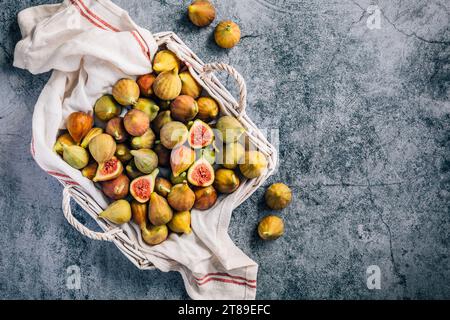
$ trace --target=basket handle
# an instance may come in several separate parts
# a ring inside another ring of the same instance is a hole
[[[121,228],[115,228],[109,231],[105,232],[96,232],[89,229],[78,221],[73,215],[71,209],[70,204],[71,194],[71,190],[74,186],[66,186],[63,191],[62,207],[64,215],[66,219],[69,223],[71,225],[78,231],[85,236],[91,239],[95,240],[112,241],[115,239],[114,234],[121,232]]]
[[[237,82],[239,87],[239,96],[240,94],[237,110],[240,114],[245,111],[246,108],[247,90],[245,81],[241,74],[233,67],[227,64],[223,63],[212,63],[206,64],[203,68],[203,72],[200,77],[206,76],[215,71],[225,71],[229,73]]]

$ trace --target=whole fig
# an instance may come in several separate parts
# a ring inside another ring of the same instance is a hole
[[[99,218],[106,219],[116,224],[123,224],[129,222],[131,219],[132,214],[131,213],[131,208],[129,202],[125,200],[117,200],[109,205],[107,209],[99,214]]]
[[[63,153],[63,157],[64,161],[70,165],[72,167],[76,169],[81,169],[88,165],[89,160],[89,156],[86,150],[79,146],[74,145],[70,146],[64,146]]]
[[[82,140],[80,146],[84,148],[87,148],[92,139],[96,137],[98,135],[102,133],[103,133],[103,129],[99,128],[92,128]]]
[[[176,120],[183,122],[187,122],[195,118],[198,112],[198,106],[196,101],[191,96],[185,95],[180,95],[173,101],[172,101],[170,110],[171,112],[171,117]]]
[[[197,118],[198,118],[203,121],[208,122],[209,122],[216,119],[219,113],[219,107],[216,101],[213,99],[209,97],[200,97],[197,101],[198,107],[198,111]]]
[[[170,159],[170,163],[173,175],[176,177],[183,172],[189,169],[189,168],[195,160],[196,155],[194,150],[188,147],[181,145],[181,146],[174,148],[171,153]]]
[[[149,128],[142,136],[138,137],[134,137],[131,141],[131,147],[134,149],[149,149],[153,147],[155,140],[155,135],[152,130],[152,129]]]
[[[134,106],[134,110],[135,109],[142,111],[148,115],[150,121],[153,121],[156,117],[158,113],[159,109],[159,107],[153,100],[146,98],[139,98],[137,102]]]
[[[195,25],[199,27],[203,27],[207,26],[212,23],[215,18],[216,14],[215,9],[211,2],[207,0],[194,0],[188,8],[188,15],[191,22]]]
[[[168,50],[163,50],[158,52],[155,56],[153,64],[153,69],[156,73],[160,73],[168,71],[175,70],[177,74],[180,67],[180,61],[176,55],[172,52]]]
[[[217,26],[214,33],[214,37],[217,44],[218,45],[223,48],[231,48],[235,46],[240,40],[241,35],[239,26],[235,23],[229,20],[225,21],[221,21]]]
[[[209,187],[197,188],[196,188],[194,192],[195,194],[195,199],[194,208],[200,210],[206,210],[210,208],[216,203],[217,199],[217,193],[213,186],[207,186]]]
[[[167,198],[169,204],[174,210],[179,211],[186,211],[191,210],[194,204],[195,200],[195,195],[186,182],[173,186]]]
[[[75,145],[75,143],[70,134],[66,132],[59,136],[56,141],[53,150],[56,152],[60,155],[61,155],[62,157],[63,153],[64,146],[68,146]]]
[[[146,75],[139,76],[136,81],[139,87],[142,96],[148,97],[152,95],[153,94],[152,85],[156,78],[155,75],[151,74],[144,74]]]
[[[127,176],[131,179],[135,179],[139,177],[144,175],[144,173],[140,172],[137,168],[134,162],[134,159],[132,159],[126,166],[125,171],[126,169]]]
[[[149,174],[154,171],[153,170],[157,168],[158,164],[158,159],[156,154],[153,150],[149,149],[140,149],[138,150],[132,150],[131,153],[134,157],[134,162],[138,170],[145,174]]]
[[[98,99],[95,104],[94,108],[94,112],[97,118],[102,121],[106,122],[120,115],[122,108],[114,99],[112,95],[104,95]]]
[[[266,203],[270,209],[279,210],[286,208],[292,200],[292,193],[289,187],[282,183],[275,183],[270,186],[266,191],[265,196]]]
[[[82,175],[90,180],[93,180],[94,176],[95,177],[98,166],[98,163],[94,161],[90,163],[87,166],[82,169]]]
[[[140,95],[140,91],[139,87],[135,81],[131,79],[121,79],[114,85],[112,90],[112,94],[115,100],[120,104],[124,106],[135,105]]]
[[[125,163],[131,160],[133,157],[130,152],[130,151],[126,145],[124,144],[119,144],[116,146],[116,150],[115,155],[122,163]]]
[[[233,170],[227,169],[218,169],[215,173],[215,178],[214,185],[215,189],[222,193],[228,194],[233,192],[239,187],[240,183],[240,181],[238,177]]]
[[[141,228],[142,237],[145,243],[149,245],[156,245],[161,243],[167,239],[168,235],[168,229],[166,225],[154,226],[147,227],[147,225],[142,223]]]
[[[150,119],[147,114],[142,111],[135,109],[131,109],[133,110],[128,111],[124,118],[124,125],[125,129],[130,135],[135,136],[142,136],[149,128]]]
[[[202,87],[200,85],[194,78],[189,71],[184,71],[179,74],[182,84],[181,94],[190,96],[195,99],[197,99],[200,95],[202,91]]]
[[[94,121],[92,116],[86,113],[82,112],[74,112],[69,115],[66,121],[66,126],[71,136],[76,144],[79,144],[84,136],[90,131],[93,126]]]
[[[225,143],[229,143],[236,142],[241,136],[245,131],[241,123],[235,118],[231,116],[223,116],[217,121],[216,128],[219,132],[219,138]]]
[[[166,124],[172,121],[171,114],[169,110],[168,111],[164,111],[159,113],[157,117],[152,122],[152,127],[154,131],[158,136],[160,133],[161,128]]]
[[[268,165],[266,157],[259,151],[254,150],[252,151],[248,151],[245,153],[243,162],[239,166],[241,172],[246,178],[251,179],[256,178],[262,175],[265,170],[267,169]]]
[[[123,118],[120,117],[116,117],[108,121],[107,125],[105,130],[107,134],[111,135],[118,143],[121,143],[126,141],[128,137],[128,134],[124,126]]]
[[[122,199],[126,197],[128,195],[129,189],[130,180],[129,179],[126,175],[122,174],[116,178],[112,180],[106,181],[101,183],[102,187],[102,190],[105,195],[111,199],[116,200]]]
[[[140,226],[146,223],[147,215],[147,203],[141,203],[135,200],[132,200],[131,205],[132,216],[133,220],[136,224]]]
[[[186,126],[182,123],[177,121],[173,121],[166,124],[161,128],[160,133],[160,140],[164,147],[168,149],[172,149],[180,145],[184,144],[186,142],[188,135],[188,130]]]
[[[112,137],[107,134],[103,133],[98,135],[94,138],[92,140],[89,144],[89,150],[92,156],[98,163],[102,163],[106,161],[111,159],[114,155],[116,150],[116,143]]]
[[[264,240],[274,240],[278,238],[283,235],[284,231],[284,225],[283,221],[280,217],[272,215],[271,215],[264,217],[260,222],[258,226],[258,233],[260,237]]]
[[[172,186],[171,182],[166,179],[161,177],[157,177],[155,183],[155,192],[164,197],[168,197],[166,196],[170,193]]]
[[[179,212],[176,212],[173,216],[172,220],[167,224],[170,230],[176,233],[183,233],[187,234],[191,233],[191,215],[190,211],[183,211]]]
[[[179,96],[181,91],[182,85],[180,77],[176,68],[172,70],[160,73],[156,79],[153,85],[154,94],[161,100],[172,100]]]
[[[166,199],[155,192],[153,192],[150,197],[149,214],[149,219],[152,224],[156,226],[167,224],[171,220],[173,216],[173,212]]]
[[[219,163],[223,165],[223,167],[227,168],[228,169],[235,169],[238,165],[238,164],[242,163],[241,159],[242,159],[245,153],[245,150],[243,145],[238,142],[228,144],[224,145],[222,152],[221,153],[220,152],[218,157],[220,162]]]

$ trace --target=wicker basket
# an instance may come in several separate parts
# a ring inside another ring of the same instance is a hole
[[[237,206],[244,201],[274,172],[277,162],[277,153],[275,149],[267,140],[245,113],[247,91],[245,83],[241,75],[231,66],[221,63],[205,64],[172,32],[154,34],[158,46],[164,46],[176,54],[186,65],[193,76],[211,96],[219,103],[222,114],[235,116],[245,128],[249,139],[253,146],[265,155],[268,161],[268,169],[263,175],[256,179],[244,180],[236,192],[238,196]],[[111,241],[140,269],[151,269],[155,268],[143,252],[141,246],[136,242],[131,240],[124,230],[109,222],[98,218],[98,214],[103,210],[90,195],[85,192],[80,186],[69,185],[64,188],[62,204],[64,215],[70,224],[82,234],[92,239],[99,240]],[[97,223],[104,232],[94,232],[77,221],[71,212],[70,201],[72,197]],[[234,77],[239,86],[240,95],[238,103],[212,73],[214,71],[225,71]]]

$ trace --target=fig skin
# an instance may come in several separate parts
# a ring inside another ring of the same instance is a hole
[[[194,98],[188,95],[179,95],[176,99],[172,101],[170,108],[171,113],[171,117],[175,120],[183,122],[187,122],[195,118],[198,112],[198,107],[197,103]]]
[[[226,49],[229,49],[235,46],[240,40],[241,34],[239,26],[235,23],[230,20],[222,21],[215,27],[214,37],[217,44],[219,46]]]
[[[197,99],[200,95],[202,91],[202,87],[200,85],[194,78],[189,71],[184,71],[179,74],[182,84],[181,94],[190,96],[195,99]]]
[[[160,177],[157,177],[155,183],[155,192],[164,197],[167,198],[167,196],[170,192],[172,188],[172,183],[168,180],[164,178]]]
[[[243,159],[245,153],[245,149],[243,145],[238,142],[228,144],[224,145],[222,152],[219,156],[220,161],[222,161],[222,163],[223,167],[229,169],[233,169],[237,168],[238,165],[242,163],[242,157]]]
[[[79,144],[86,134],[93,128],[94,120],[92,116],[86,113],[82,112],[74,112],[69,115],[66,121],[66,127],[69,133],[76,144]]]
[[[158,157],[158,165],[162,167],[169,167],[170,163],[171,150],[165,148],[159,141],[154,148],[154,150]]]
[[[148,118],[149,116],[149,121],[153,121],[157,115],[159,111],[159,107],[153,100],[146,98],[139,98],[137,102],[134,106],[133,108],[142,111],[147,114]]]
[[[171,220],[173,216],[173,212],[166,199],[155,192],[153,192],[150,197],[149,214],[149,219],[152,224],[156,226],[165,225]]]
[[[107,134],[111,135],[118,143],[122,143],[126,141],[128,137],[128,134],[125,129],[124,125],[123,118],[119,117],[116,117],[108,121],[107,125],[105,130]]]
[[[74,145],[76,144],[68,132],[66,132],[59,136],[55,142],[53,150],[62,156],[63,154],[64,145],[65,146],[69,146]]]
[[[116,224],[123,224],[129,222],[131,219],[132,214],[131,213],[131,207],[128,201],[122,199],[114,202],[109,205],[108,208],[99,214],[99,218],[108,220]]]
[[[172,149],[170,160],[170,164],[174,177],[178,177],[181,173],[189,169],[190,166],[194,163],[196,155],[194,150],[181,144],[179,147]],[[179,210],[182,211],[184,210]]]
[[[187,211],[191,210],[194,204],[195,200],[195,195],[191,188],[190,188],[186,182],[173,186],[168,196],[167,195],[167,200],[170,206],[176,211]]]
[[[245,131],[241,123],[235,118],[231,116],[222,116],[217,120],[216,128],[219,132],[219,138],[225,143],[229,143],[236,142],[241,136]]]
[[[290,188],[286,185],[282,183],[274,183],[266,190],[265,195],[265,200],[268,207],[274,210],[280,210],[285,208],[289,205],[292,200],[292,193]]]
[[[142,111],[135,109],[131,109],[133,110],[128,111],[123,120],[125,129],[130,135],[135,136],[142,136],[149,128],[150,119],[147,114]]]
[[[153,170],[157,168],[158,164],[158,159],[156,154],[153,150],[149,149],[141,149],[137,150],[133,150],[129,152],[134,156],[134,162],[138,170],[146,174],[150,174]]]
[[[94,161],[92,162],[82,169],[82,175],[90,180],[93,180],[94,176],[95,177],[98,166],[98,163]]]
[[[130,152],[129,148],[124,144],[117,144],[116,149],[115,156],[123,163],[125,163],[131,160],[133,157]]]
[[[148,227],[147,224],[143,224],[142,226],[141,224],[141,234],[143,239],[146,244],[151,245],[156,245],[161,243],[167,239],[168,235],[168,229],[166,225],[156,226],[152,226]]]
[[[254,150],[252,151],[248,151],[245,153],[243,162],[239,166],[241,172],[246,178],[251,179],[256,178],[262,175],[265,170],[266,170],[268,165],[266,157],[259,151]]]
[[[117,200],[125,198],[128,195],[129,189],[130,180],[129,179],[125,174],[121,174],[116,178],[112,180],[106,181],[101,183],[103,193],[109,198],[113,200]]]
[[[140,94],[140,90],[138,84],[134,80],[125,78],[121,79],[113,86],[112,93],[113,96],[116,101],[123,106],[128,106],[136,104]]]
[[[160,50],[155,56],[153,63],[153,71],[160,74],[161,73],[170,71],[174,70],[178,75],[178,72],[180,68],[180,61],[178,57],[172,52],[168,50]],[[172,100],[170,99],[165,99],[168,100]]]
[[[274,240],[278,238],[284,234],[284,223],[282,219],[280,217],[272,215],[271,215],[264,217],[260,222],[258,226],[258,233],[262,240]]]
[[[194,191],[195,195],[195,199],[194,208],[200,210],[207,210],[210,208],[216,203],[217,199],[217,193],[213,186],[207,186],[209,187],[197,188]]]
[[[154,131],[158,136],[160,133],[161,128],[166,124],[173,121],[171,117],[171,114],[170,110],[168,110],[166,111],[160,112],[156,118],[152,121],[152,127]]]
[[[89,144],[89,150],[92,156],[98,163],[102,163],[109,160],[114,156],[116,149],[116,143],[112,137],[106,133],[102,133],[93,138]]]
[[[237,190],[240,184],[240,181],[238,177],[233,170],[227,169],[221,169],[223,168],[219,169],[215,172],[215,178],[214,185],[215,189],[221,193],[228,194],[232,193]]]
[[[116,178],[123,173],[123,166],[121,162],[115,157],[112,157],[111,159],[101,163],[99,163],[95,177],[93,179],[94,182],[99,182],[111,180]],[[113,165],[117,166],[116,167],[112,172],[106,173],[103,172],[107,167]]]
[[[173,172],[170,176],[171,183],[174,185],[182,183],[187,182],[187,174],[188,173],[184,172],[177,177],[176,178],[173,174]]]
[[[183,211],[179,212],[176,212],[173,216],[172,220],[167,224],[170,230],[176,233],[183,233],[187,234],[191,233],[191,215],[190,211]]]
[[[134,137],[131,141],[131,147],[134,149],[151,149],[153,146],[156,138],[154,132],[149,128],[142,136],[138,137]]]
[[[160,73],[156,79],[153,85],[154,94],[161,100],[172,100],[179,96],[181,92],[182,86],[181,80],[178,74],[177,68],[172,70]]]
[[[142,95],[146,97],[150,97],[153,93],[153,91],[152,86],[156,78],[156,76],[152,74],[144,74],[146,75],[139,76],[136,81],[139,87],[141,95]]]
[[[144,224],[146,224],[147,216],[147,203],[140,203],[136,200],[132,200],[131,202],[131,206],[132,216],[133,222],[140,226]]]
[[[216,15],[216,11],[214,7],[210,1],[204,0],[194,0],[188,8],[188,16],[191,22],[195,25],[199,27],[204,27],[210,25],[214,20]]]
[[[95,104],[94,108],[94,112],[97,118],[102,121],[106,122],[120,115],[122,109],[121,105],[117,103],[114,99],[112,95],[104,95],[98,99]]]
[[[160,140],[164,147],[168,149],[172,149],[176,147],[185,143],[188,137],[188,130],[186,126],[182,123],[177,121],[173,121],[166,124],[161,128],[160,135]]]
[[[188,182],[194,186],[199,187],[206,187],[212,185],[215,179],[215,173],[213,168],[209,162],[206,159],[200,158],[189,168],[187,176]]]
[[[89,160],[89,156],[87,152],[84,148],[81,147],[76,145],[71,145],[73,146],[64,146],[63,154],[63,158],[65,162],[69,164],[72,167],[76,169],[82,169],[88,165]]]
[[[205,122],[211,122],[211,121],[216,119],[219,113],[219,107],[217,102],[213,99],[209,97],[200,97],[197,101],[198,107],[198,111],[197,118]]]
[[[134,159],[130,160],[125,169],[126,169],[126,173],[129,178],[131,179],[135,179],[144,175],[144,173],[140,172],[137,168],[134,162]]]
[[[82,140],[80,146],[84,148],[87,148],[89,144],[92,140],[94,138],[98,135],[102,133],[103,133],[103,129],[93,127]]]

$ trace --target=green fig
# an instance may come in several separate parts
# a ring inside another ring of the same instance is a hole
[[[116,147],[116,149],[115,156],[123,163],[130,161],[133,157],[130,152],[130,151],[126,145],[124,144],[118,144]]]
[[[168,235],[168,229],[166,225],[157,226],[153,226],[147,227],[146,224],[142,224],[141,229],[142,237],[145,243],[149,245],[156,245],[161,243],[167,239]]]
[[[131,147],[134,149],[150,149],[153,147],[155,140],[155,135],[152,130],[152,129],[149,128],[142,136],[137,137],[133,137],[131,140]]]
[[[149,219],[152,224],[156,226],[167,224],[171,220],[173,216],[173,212],[166,199],[155,192],[153,192],[150,197],[149,214]]]
[[[166,124],[172,121],[170,109],[166,111],[160,112],[156,118],[152,121],[152,127],[155,133],[159,135],[161,128]]]
[[[161,128],[160,134],[160,138],[162,145],[168,149],[172,149],[185,143],[188,137],[188,130],[186,126],[182,123],[177,121],[173,121],[166,124]]]
[[[175,184],[179,184],[184,182],[187,181],[187,172],[184,172],[182,173],[176,177],[172,174],[170,176],[171,183],[175,185]]]
[[[116,224],[122,224],[126,223],[130,221],[132,216],[131,207],[128,201],[124,200],[117,200],[109,205],[106,210],[105,210],[99,214],[99,218],[106,219]]]
[[[191,215],[190,211],[183,211],[175,213],[171,221],[167,224],[170,230],[176,233],[183,233],[187,234],[191,233],[191,225],[190,227],[191,219]]]
[[[82,147],[74,145],[70,146],[64,146],[63,149],[63,157],[64,161],[70,165],[72,167],[76,169],[82,169],[86,166],[88,165],[89,159],[89,155],[87,151]]]
[[[106,122],[110,120],[115,117],[119,116],[121,112],[122,108],[114,99],[112,95],[104,95],[97,100],[94,107],[94,112],[97,118],[102,121]]]
[[[223,116],[217,121],[216,128],[219,132],[219,137],[223,142],[228,143],[236,142],[241,136],[245,131],[245,130],[241,123],[235,118],[231,116]]]
[[[132,150],[131,153],[134,157],[134,162],[138,170],[142,172],[143,173],[148,174],[152,172],[158,165],[158,158],[156,154],[153,150],[149,149],[140,149],[138,150]]]
[[[159,107],[153,100],[146,98],[139,98],[137,102],[134,106],[134,109],[138,109],[138,110],[142,111],[148,115],[150,121],[153,121],[156,117],[160,108]]]
[[[62,156],[63,154],[64,145],[65,146],[69,146],[77,144],[75,142],[68,132],[67,132],[58,137],[58,138],[55,143],[53,150]]]

